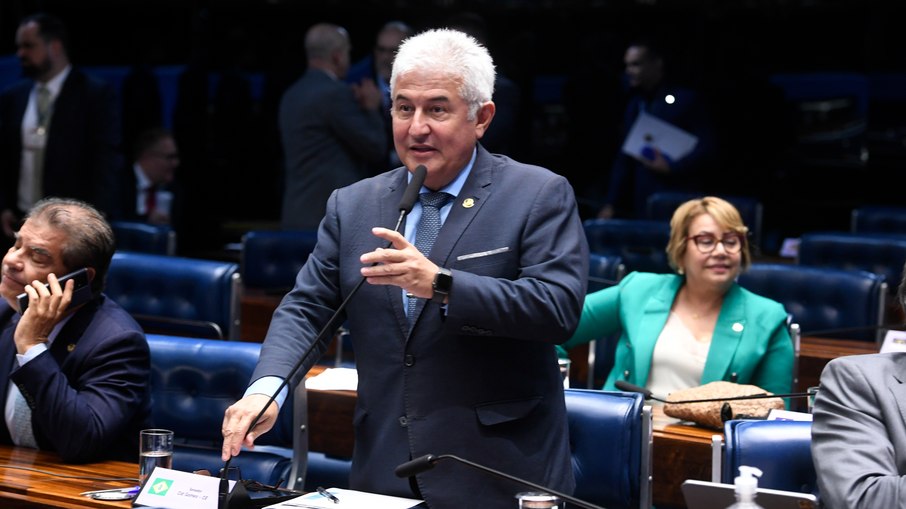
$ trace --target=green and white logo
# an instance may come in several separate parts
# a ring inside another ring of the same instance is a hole
[[[152,484],[149,493],[155,495],[164,496],[168,491],[172,485],[173,480],[164,479],[160,478],[156,478]]]

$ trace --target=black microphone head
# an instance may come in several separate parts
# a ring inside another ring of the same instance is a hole
[[[402,478],[412,477],[433,467],[438,458],[431,454],[427,454],[404,463],[398,466],[394,471],[396,476]]]
[[[400,202],[398,210],[403,211],[407,214],[409,213],[418,197],[421,188],[425,180],[427,172],[427,168],[423,165],[416,166],[416,168]]]
[[[615,381],[615,386],[619,389],[623,391],[628,392],[640,393],[644,395],[646,399],[651,398],[652,395],[651,392],[643,387],[621,380]]]

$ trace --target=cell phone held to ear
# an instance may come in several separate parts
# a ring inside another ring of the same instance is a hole
[[[88,278],[88,273],[86,268],[82,268],[65,275],[58,279],[61,288],[65,289],[66,282],[71,279],[74,280],[74,285],[72,299],[67,309],[80,305],[90,300],[92,295],[91,289]],[[17,297],[20,311],[20,313],[24,313],[29,304],[28,294],[24,292]],[[46,283],[44,287],[50,287]]]

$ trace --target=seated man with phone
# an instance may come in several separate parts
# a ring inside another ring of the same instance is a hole
[[[4,419],[0,420],[0,443],[55,451],[66,462],[83,462],[107,459],[137,461],[139,431],[150,424],[150,395],[149,391],[150,353],[142,329],[128,313],[102,293],[106,274],[115,249],[113,230],[101,214],[89,204],[73,199],[46,198],[33,205],[16,236],[15,243],[3,257],[0,287],[0,394],[4,403]]]

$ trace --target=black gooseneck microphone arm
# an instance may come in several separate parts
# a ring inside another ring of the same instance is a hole
[[[268,400],[261,410],[250,424],[243,437],[247,436],[258,422],[271,404],[305,363],[320,342],[333,327],[351,299],[358,291],[366,280],[363,276],[334,312],[330,319],[322,328],[314,340]],[[399,204],[399,216],[393,231],[398,232],[406,216],[410,213],[419,194],[420,189],[425,181],[427,170],[424,165],[420,165],[416,168]],[[221,473],[219,509],[226,509],[229,505],[228,481],[227,475],[232,456],[224,464]]]
[[[410,477],[433,468],[438,461],[445,459],[451,459],[486,473],[524,485],[541,492],[556,496],[568,502],[587,509],[604,509],[598,506],[572,496],[488,467],[450,454],[433,455],[427,454],[409,461],[398,466],[394,471],[396,476],[401,478]]]
[[[756,399],[779,398],[794,398],[811,396],[814,394],[807,392],[803,392],[783,394],[774,394],[762,393],[740,396],[710,398],[672,401],[653,396],[650,390],[644,388],[621,380],[617,380],[614,385],[622,391],[639,393],[644,395],[646,399],[651,399],[661,402],[671,404],[683,404],[696,403],[717,402]]]

